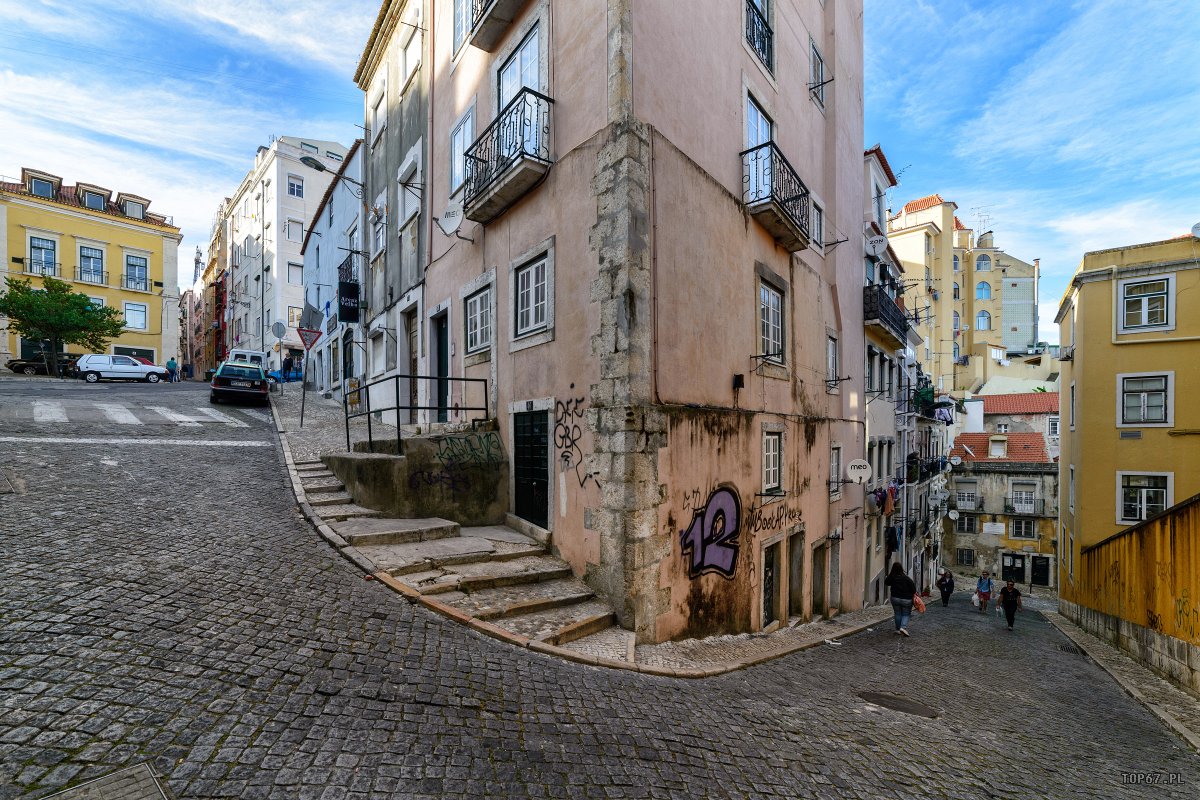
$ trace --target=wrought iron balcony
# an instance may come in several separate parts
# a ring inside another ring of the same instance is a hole
[[[1045,500],[1042,498],[1028,499],[1009,496],[1004,498],[1004,513],[1018,515],[1045,516]]]
[[[763,11],[755,0],[746,0],[746,38],[752,50],[756,53],[767,69],[773,72],[774,66],[773,32]]]
[[[150,285],[149,278],[145,276],[123,274],[121,282],[121,287],[127,289],[146,292],[150,290]]]
[[[355,253],[350,253],[338,267],[338,280],[341,282],[357,282],[359,279],[359,270]]]
[[[472,28],[469,38],[470,44],[488,52],[493,52],[526,0],[471,0],[472,12]]]
[[[61,273],[61,264],[55,262],[27,260],[24,266],[24,271],[26,274],[39,275],[45,277],[59,277]]]
[[[498,216],[528,192],[545,174],[551,166],[550,143],[552,98],[528,88],[523,88],[467,150],[465,155],[466,187],[464,214],[468,219],[486,223]]]
[[[875,328],[886,338],[891,346],[897,349],[905,347],[907,343],[908,321],[902,309],[880,284],[872,284],[864,287],[863,296],[864,325]]]
[[[108,272],[99,270],[93,270],[77,269],[75,272],[75,281],[80,282],[101,285],[106,285],[108,282]]]
[[[810,243],[809,219],[810,207],[810,192],[773,141],[743,151],[740,155],[743,162],[743,200],[749,211],[786,250],[796,252],[805,249]]]

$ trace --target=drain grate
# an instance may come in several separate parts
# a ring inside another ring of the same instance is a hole
[[[886,693],[865,691],[857,693],[859,697],[869,703],[905,713],[933,719],[939,717],[939,712],[932,708],[916,701],[897,695]]]
[[[1056,647],[1061,651],[1069,654],[1082,656],[1086,654],[1074,644],[1060,644]]]

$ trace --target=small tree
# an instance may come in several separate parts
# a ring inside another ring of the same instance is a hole
[[[58,375],[58,355],[60,347],[67,344],[79,345],[93,351],[104,350],[110,341],[122,333],[125,322],[120,310],[104,305],[95,305],[87,295],[73,291],[68,283],[45,276],[42,288],[34,288],[28,279],[9,278],[7,292],[0,296],[0,315],[8,316],[10,327],[25,338],[37,341],[49,340],[50,348],[47,357],[48,374]]]

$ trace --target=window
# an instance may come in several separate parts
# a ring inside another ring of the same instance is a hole
[[[304,183],[303,178],[293,175],[289,175],[287,179],[288,195],[299,198],[304,198]]]
[[[421,35],[419,30],[412,29],[412,34],[409,39],[404,48],[404,58],[402,87],[407,83],[409,78],[415,71],[419,65],[421,58]]]
[[[841,493],[842,457],[842,448],[839,446],[832,446],[830,453],[830,470],[829,493],[831,498],[835,498],[840,497]]]
[[[1118,473],[1120,480],[1120,522],[1142,521],[1165,510],[1169,506],[1170,476],[1163,474],[1138,474]]]
[[[314,153],[319,152],[319,148],[313,144],[305,142],[301,142],[301,150],[305,152]]]
[[[471,26],[470,11],[471,3],[467,0],[453,0],[453,52],[457,53],[465,41]]]
[[[149,291],[148,260],[144,257],[126,254],[126,259],[124,288],[142,291]]]
[[[340,154],[333,151],[326,151],[326,157],[335,161],[343,161],[343,156]]]
[[[535,26],[516,50],[501,67],[498,74],[498,109],[503,109],[513,100],[522,88],[527,87],[536,90],[540,88],[540,66],[539,29]]]
[[[996,427],[998,433],[1007,434],[1009,431],[1009,424],[1005,423],[999,423]]]
[[[991,330],[991,316],[989,312],[985,311],[980,311],[976,316],[976,330]]]
[[[827,82],[825,62],[815,43],[810,40],[811,58],[810,93],[812,97],[823,108],[825,104],[825,86]]]
[[[1072,528],[1068,533],[1068,542],[1069,546],[1068,553],[1068,565],[1070,578],[1073,582],[1074,576],[1074,554],[1075,550],[1074,545],[1074,533]]]
[[[80,246],[80,280],[95,283],[103,282],[103,251],[97,248]]]
[[[989,283],[985,281],[982,281],[977,284],[976,291],[976,299],[991,299],[992,295],[991,291],[991,287]]]
[[[1137,329],[1169,328],[1173,326],[1171,318],[1173,310],[1173,275],[1147,281],[1120,281],[1120,289],[1122,301],[1120,327],[1122,331]]]
[[[329,203],[326,209],[326,218],[327,228],[332,227],[333,217],[333,204]]]
[[[144,215],[144,206],[140,203],[129,200],[128,199],[125,203],[125,214],[130,217],[140,219],[142,219]]]
[[[1164,374],[1148,376],[1119,376],[1121,399],[1120,420],[1121,424],[1163,424],[1169,422],[1168,396],[1170,387],[1169,375]]]
[[[288,326],[291,328],[298,328],[300,325],[300,321],[302,313],[302,308],[298,307],[288,306]]]
[[[288,265],[288,283],[292,285],[303,285],[303,264],[291,262]]]
[[[882,187],[877,183],[875,183],[872,198],[875,221],[881,230],[886,230],[886,212],[885,205],[886,195]]]
[[[1032,483],[1014,483],[1012,489],[1012,494],[1007,506],[1012,509],[1012,513],[1023,514],[1032,514],[1037,513],[1037,505],[1036,501],[1037,485]]]
[[[1048,415],[1048,435],[1051,437],[1059,437],[1060,419],[1059,415]]]
[[[382,374],[386,370],[385,349],[385,338],[382,334],[371,338],[371,367],[373,376]]]
[[[960,271],[960,260],[958,255],[953,255],[953,271],[956,273]]]
[[[823,219],[824,215],[823,208],[818,204],[814,202],[811,205],[810,225],[811,233],[811,239],[817,249],[823,249],[824,245],[823,228]]]
[[[473,116],[473,108],[470,108],[462,117],[452,131],[450,147],[450,190],[452,194],[462,186],[466,178],[465,161],[465,152],[472,142],[474,133]]]
[[[973,549],[965,548],[957,548],[956,551],[957,561],[958,565],[965,566],[973,566],[975,562],[975,553]]]
[[[379,216],[374,222],[372,226],[372,250],[374,257],[384,252],[386,245],[386,220],[383,216]]]
[[[760,283],[760,292],[761,353],[769,360],[780,363],[784,361],[784,344],[782,314],[782,293],[766,283]]]
[[[55,275],[57,271],[57,256],[56,252],[57,241],[38,237],[30,237],[30,260],[27,271],[33,273]]]
[[[756,147],[771,141],[773,123],[756,101],[747,94],[746,113],[746,143],[747,149]]]
[[[98,307],[102,307],[106,305],[105,298],[101,297],[89,296],[89,300],[93,306]]]
[[[1070,386],[1069,399],[1069,426],[1071,430],[1075,430],[1076,406],[1076,387],[1075,382],[1072,382]]]
[[[30,187],[31,193],[37,196],[45,198],[53,198],[53,184],[46,179],[36,178],[31,178]]]
[[[490,318],[491,290],[490,286],[466,298],[465,303],[466,335],[466,353],[473,353],[487,348],[491,342],[491,322]]]
[[[865,285],[871,286],[875,281],[876,270],[875,262],[872,258],[868,257],[864,259],[864,267]]]
[[[1073,513],[1075,509],[1075,469],[1073,465],[1069,465],[1068,498],[1068,509]]]
[[[877,358],[877,352],[874,347],[868,346],[867,351],[865,370],[865,391],[872,392],[876,389],[877,385],[875,374]]]
[[[147,315],[148,307],[146,304],[125,302],[124,307],[125,327],[130,329],[143,330],[147,329]]]
[[[371,112],[371,132],[373,137],[372,142],[376,142],[386,127],[386,120],[385,93],[382,92],[374,102]]]
[[[990,256],[986,254],[982,254],[977,257],[975,267],[976,271],[990,271],[992,267],[992,262]]]
[[[546,260],[543,258],[517,270],[515,274],[516,296],[516,333],[519,336],[546,326],[548,309]]]
[[[975,509],[977,504],[977,484],[972,482],[959,482],[956,486],[956,503],[960,508]]]
[[[955,361],[958,361],[960,358],[960,346],[956,341],[952,347],[952,355]]]
[[[832,336],[827,336],[827,381],[832,382],[826,387],[835,390],[840,387],[837,382],[840,363],[838,341],[836,337]]]
[[[782,434],[777,432],[768,432],[763,435],[762,477],[764,493],[774,493],[781,492],[781,462]]]
[[[960,291],[960,287],[958,282],[954,282],[953,285],[952,299],[957,300],[961,299]]]
[[[1002,437],[994,437],[989,440],[989,445],[988,458],[1006,458],[1007,440]]]
[[[84,191],[84,205],[88,208],[101,211],[105,210],[105,198],[99,193],[88,191]]]
[[[953,311],[953,331],[959,331],[961,327],[961,319],[960,315],[958,311]]]
[[[286,237],[288,241],[297,242],[301,241],[303,232],[302,222],[298,220],[293,220],[289,219],[286,224]]]
[[[419,212],[420,196],[418,192],[414,187],[418,180],[417,167],[415,163],[400,178],[398,189],[399,220],[401,228],[410,219]]]
[[[955,532],[963,534],[973,534],[977,532],[977,517],[973,515],[960,515],[955,524]]]
[[[1013,539],[1037,539],[1038,536],[1034,519],[1014,519],[1013,524]]]

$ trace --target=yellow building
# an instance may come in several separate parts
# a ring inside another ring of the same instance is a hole
[[[169,218],[149,212],[150,199],[89,184],[64,185],[60,177],[24,167],[20,183],[0,183],[0,292],[10,277],[29,278],[37,287],[47,275],[71,283],[74,290],[122,311],[126,320],[125,332],[109,344],[109,352],[144,357],[161,364],[178,353],[179,333],[177,275],[177,252],[182,235]],[[0,363],[13,356],[30,357],[41,349],[41,343],[22,340],[0,317]]]
[[[1086,253],[1061,302],[1055,321],[1060,325],[1061,365],[1060,593],[1064,600],[1096,608],[1097,598],[1076,596],[1075,585],[1082,551],[1200,491],[1200,353],[1200,239],[1183,238]]]

